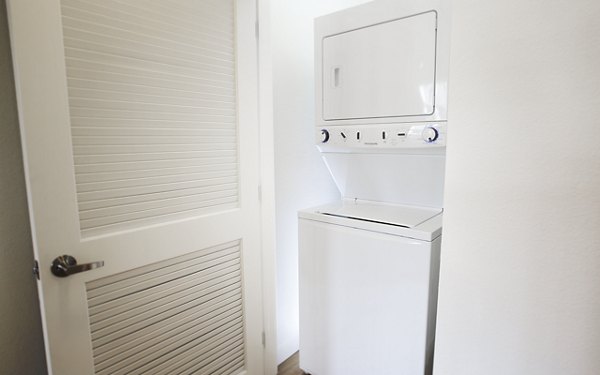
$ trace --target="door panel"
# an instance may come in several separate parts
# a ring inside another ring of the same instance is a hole
[[[239,240],[219,246],[214,247],[86,283],[87,298],[96,374],[174,373],[198,366],[198,373],[207,373],[206,369],[212,362],[228,353],[226,348],[230,345],[240,346],[237,359],[244,357],[243,338],[243,328],[240,245]]]
[[[182,1],[166,8],[163,4],[138,1],[123,2],[111,0],[99,3],[82,0],[62,0],[61,8],[69,107],[80,225],[83,237],[147,224],[220,211],[238,206],[237,119],[234,5],[233,1],[222,1],[217,6],[204,1]],[[164,34],[157,31],[165,28],[178,27]],[[216,17],[212,23],[206,23],[205,17]],[[212,86],[221,89],[219,93],[212,92]],[[97,172],[98,166],[103,166],[102,173]]]
[[[9,17],[35,254],[40,264],[40,295],[49,368],[53,374],[134,373],[263,373],[262,320],[258,186],[259,182],[255,18],[255,0],[220,1],[216,0],[113,0],[105,1],[77,0],[9,1]],[[59,279],[50,272],[51,261],[63,254],[73,255],[79,264],[103,260],[105,266]]]

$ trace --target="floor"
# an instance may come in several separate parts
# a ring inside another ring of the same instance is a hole
[[[278,366],[278,375],[305,375],[304,371],[299,368],[299,353],[297,352],[294,354]]]

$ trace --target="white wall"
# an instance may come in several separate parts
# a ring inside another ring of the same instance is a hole
[[[18,119],[8,32],[5,0],[0,0],[0,88],[0,164],[0,374],[44,374],[46,370],[40,313],[37,297],[36,282],[32,275],[33,253],[28,215]]]
[[[277,316],[278,362],[283,361],[298,349],[298,309],[297,210],[339,199],[339,194],[314,145],[314,119],[313,22],[315,17],[366,2],[366,0],[272,0],[271,19],[273,73],[275,164],[275,185],[277,232]]]
[[[600,15],[600,3],[596,0],[563,1],[521,0],[488,1],[454,0],[449,115],[445,209],[435,367],[436,375],[506,375],[600,374]]]

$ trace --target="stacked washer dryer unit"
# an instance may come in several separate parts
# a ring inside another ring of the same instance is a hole
[[[319,18],[315,22],[315,53],[317,114],[316,143],[342,195],[341,201],[299,212],[300,320],[300,367],[313,375],[341,375],[430,374],[432,369],[441,237],[445,154],[449,15],[446,2],[429,0],[393,1],[380,0]]]

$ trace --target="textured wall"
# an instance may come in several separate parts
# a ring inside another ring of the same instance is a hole
[[[27,206],[15,95],[5,1],[0,0],[0,88],[0,163],[0,254],[1,258],[0,265],[0,373],[5,374],[39,375],[46,372],[45,359],[36,284],[31,272],[33,257]]]
[[[566,374],[591,375],[600,373],[600,192],[600,5],[597,0],[562,1],[522,0],[486,1],[454,0],[449,101],[449,113],[444,225],[435,366],[436,375],[561,375]]]

